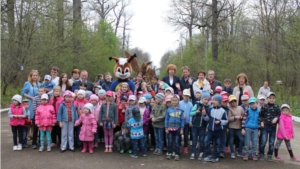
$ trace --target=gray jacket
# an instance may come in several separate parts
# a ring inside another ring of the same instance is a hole
[[[114,124],[118,124],[118,114],[117,107],[116,103],[112,102],[110,104],[108,112],[108,119],[106,118],[107,112],[107,103],[105,103],[107,102],[103,103],[100,109],[99,122],[101,123],[105,120],[110,120],[114,122]]]
[[[160,128],[164,128],[164,122],[167,109],[167,106],[163,104],[159,104],[155,105],[152,109],[151,115],[149,116],[152,118],[150,119],[155,118],[155,122],[152,122],[153,127]]]
[[[126,108],[125,115],[125,122],[129,122],[128,121],[132,116],[132,110],[135,108],[139,109],[137,105],[135,103],[134,105],[130,105]]]

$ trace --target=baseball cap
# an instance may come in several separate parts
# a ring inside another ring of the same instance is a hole
[[[139,101],[137,102],[141,103],[145,103],[146,102],[146,98],[144,97],[140,97]]]
[[[131,100],[135,101],[136,100],[136,96],[134,95],[130,95],[129,98],[129,100]]]
[[[48,80],[51,81],[51,76],[49,75],[45,75],[44,78],[44,80]]]
[[[191,94],[190,89],[184,89],[183,91],[183,95],[186,96],[191,96]]]
[[[267,97],[271,97],[269,96],[274,95],[276,97],[275,93],[273,92],[268,92]]]
[[[265,100],[266,99],[264,95],[259,95],[258,98],[260,100],[264,99]]]
[[[107,96],[113,97],[114,93],[111,91],[107,91],[106,93],[106,97]]]
[[[242,95],[241,99],[242,101],[246,101],[249,100],[249,96],[247,95]]]
[[[223,95],[222,98],[222,102],[228,101],[229,99],[227,95]]]
[[[287,104],[283,104],[281,107],[281,109],[286,108],[290,109],[290,106]]]
[[[43,94],[41,97],[41,99],[45,99],[48,100],[49,99],[47,94]]]
[[[220,86],[218,86],[215,88],[215,92],[220,93],[222,91],[222,87]]]
[[[229,102],[236,101],[237,101],[237,99],[234,95],[230,95],[229,98]]]
[[[257,102],[257,99],[255,97],[251,97],[248,101],[248,103],[253,103]]]

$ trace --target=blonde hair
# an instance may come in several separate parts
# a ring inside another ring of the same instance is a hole
[[[238,75],[236,79],[236,83],[238,86],[239,82],[239,78],[243,77],[244,79],[245,77],[245,84],[248,85],[249,85],[248,80],[248,78],[246,74],[245,73],[242,73],[238,74]]]
[[[32,76],[35,72],[36,73],[38,77],[37,82],[40,80],[39,72],[36,70],[31,70],[28,76],[28,81],[32,84],[33,83]]]
[[[54,91],[58,90],[60,94],[58,95],[61,96],[62,96],[62,90],[60,86],[55,86],[53,89],[53,93],[54,93]],[[52,93],[52,98],[54,98],[54,94],[53,95]]]

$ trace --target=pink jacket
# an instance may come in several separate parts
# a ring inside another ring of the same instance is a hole
[[[35,123],[36,125],[40,125],[40,127],[50,127],[54,124],[56,123],[56,116],[55,111],[52,105],[45,105],[41,104],[41,105],[37,107],[36,112],[35,119]]]
[[[97,123],[95,117],[92,113],[85,113],[80,116],[80,117],[76,122],[75,124],[78,125],[82,124],[81,130],[79,135],[79,139],[82,141],[93,141],[94,139],[94,133],[96,133],[97,127]]]
[[[84,99],[80,100],[78,100],[74,101],[74,104],[77,110],[78,115],[80,116],[85,113],[83,111],[84,109],[83,108],[86,103],[89,103],[88,100]]]
[[[93,108],[92,114],[95,116],[96,122],[98,122],[99,118],[100,111],[101,105],[102,104],[97,103],[96,108]]]
[[[295,135],[294,130],[293,124],[292,117],[289,113],[289,115],[284,115],[286,114],[281,113],[279,120],[279,125],[277,134],[277,138],[281,139],[285,139],[285,137],[289,140]]]
[[[54,105],[54,98],[51,98],[49,102],[49,105],[51,105],[55,108],[54,111],[55,111],[56,117],[57,117],[58,110],[60,105],[64,100],[64,98],[62,97],[57,97],[57,98],[56,102],[55,107],[54,107],[53,103]]]
[[[10,106],[11,115],[24,115],[23,112],[26,109],[24,109],[22,104],[18,107],[17,107],[12,104]],[[25,124],[25,119],[23,118],[17,118],[14,117],[10,118],[10,126],[24,126]]]

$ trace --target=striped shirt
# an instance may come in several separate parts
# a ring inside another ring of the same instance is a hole
[[[35,96],[33,102],[33,111],[34,115],[35,115],[37,107],[41,104],[41,96],[37,95],[39,96]]]

